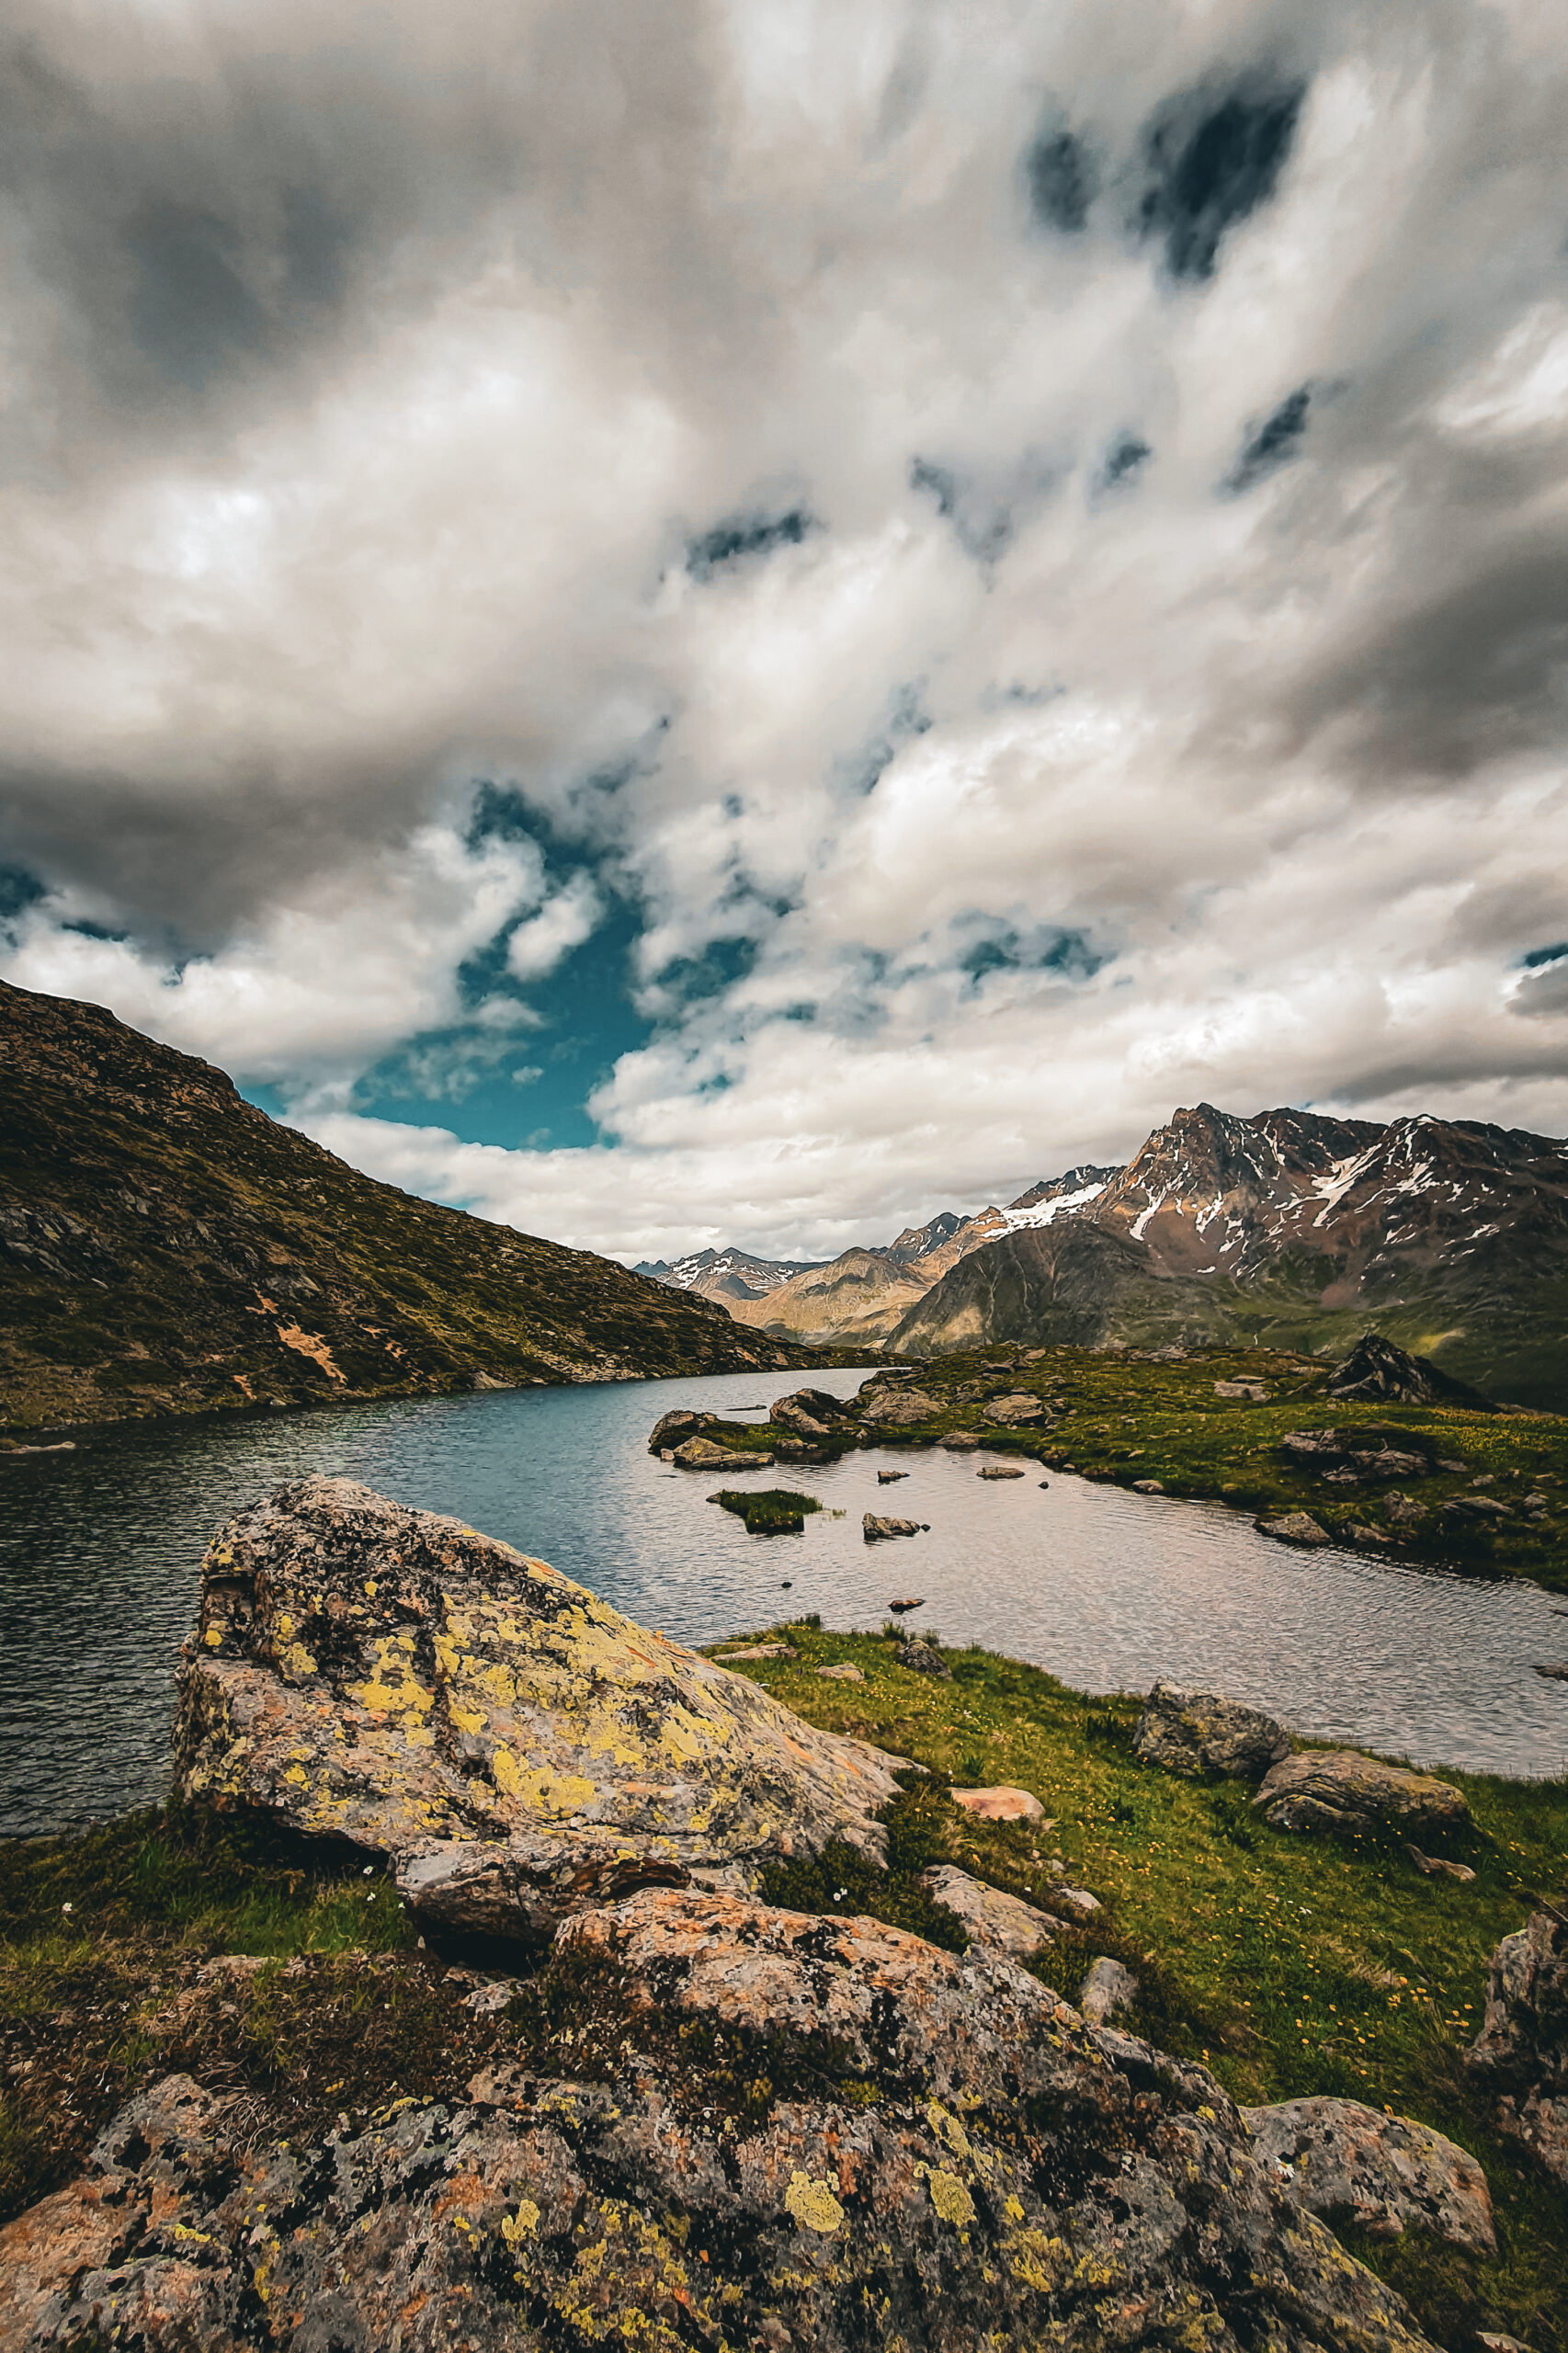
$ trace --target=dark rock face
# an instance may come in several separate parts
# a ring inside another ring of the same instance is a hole
[[[1219,1695],[1182,1690],[1161,1680],[1151,1690],[1134,1735],[1134,1751],[1140,1757],[1187,1777],[1213,1770],[1257,1780],[1290,1752],[1290,1738],[1283,1727],[1267,1715]]]
[[[1494,1410],[1491,1400],[1445,1372],[1428,1359],[1414,1356],[1374,1332],[1369,1332],[1359,1340],[1350,1357],[1335,1371],[1328,1385],[1328,1393],[1335,1397],[1375,1399],[1404,1403],[1442,1403],[1465,1405],[1474,1410]]]
[[[19,2349],[96,2344],[107,2353],[233,2353],[267,2342],[336,2353],[524,2353],[614,2339],[665,2353],[693,2346],[837,2353],[895,2342],[916,2353],[982,2353],[1001,2344],[1075,2348],[1268,2346],[1279,2353],[1431,2353],[1398,2296],[1354,2262],[1256,2161],[1244,2123],[1214,2079],[1116,2031],[1092,2029],[1058,1997],[1005,1960],[952,1956],[868,1919],[822,1920],[719,1897],[648,1892],[565,1930],[552,1965],[582,2075],[574,2082],[498,2062],[450,2103],[397,2106],[311,2144],[287,2145],[252,2110],[168,2077],[110,2124],[88,2174],[0,2234],[0,2341]],[[767,2088],[743,2089],[766,2063]]]
[[[1568,2184],[1568,1927],[1560,1916],[1545,1911],[1533,1914],[1523,1929],[1501,1940],[1492,1959],[1483,2031],[1467,2056],[1467,2066],[1496,2091],[1496,2128],[1522,2143],[1548,2172]]]
[[[1275,2169],[1290,2201],[1331,2224],[1352,2222],[1381,2236],[1397,2236],[1408,2228],[1425,2231],[1446,2243],[1485,2256],[1497,2252],[1491,2201],[1483,2172],[1473,2157],[1436,2131],[1347,2099],[1319,2097],[1243,2111],[1261,2163]]]
[[[1255,1523],[1260,1533],[1277,1540],[1309,1548],[1329,1545],[1334,1540],[1321,1524],[1307,1512],[1299,1510],[1286,1513],[1273,1519],[1260,1518]]]
[[[404,1509],[347,1481],[303,1481],[236,1516],[203,1562],[200,1631],[183,1654],[175,1757],[183,1793],[219,1807],[260,1808],[288,1829],[394,1859],[404,1897],[433,1927],[546,1940],[562,1915],[646,1882],[683,1884],[692,1873],[748,1877],[778,1853],[813,1852],[838,1837],[878,1858],[886,1846],[877,1810],[895,1793],[892,1760],[862,1744],[810,1728],[750,1681],[635,1625],[549,1567],[450,1519]]]
[[[715,1418],[712,1415],[700,1413],[687,1409],[676,1409],[661,1416],[653,1428],[648,1440],[648,1452],[656,1455],[665,1450],[673,1450],[687,1438],[700,1434],[711,1426]]]
[[[1346,1751],[1299,1752],[1271,1768],[1252,1803],[1265,1809],[1266,1819],[1275,1827],[1295,1830],[1329,1829],[1358,1832],[1381,1821],[1406,1831],[1441,1832],[1460,1827],[1469,1821],[1469,1807],[1460,1790],[1432,1776],[1413,1772]]]

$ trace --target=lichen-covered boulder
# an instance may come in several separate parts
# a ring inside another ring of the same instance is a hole
[[[562,1932],[546,2005],[576,2077],[553,2076],[528,2050],[487,2064],[449,2100],[392,2103],[311,2139],[280,2134],[252,2100],[218,2097],[174,2077],[134,2102],[103,2133],[90,2172],[0,2233],[0,2341],[31,2348],[96,2346],[103,2353],[231,2353],[266,2344],[342,2353],[517,2353],[611,2343],[663,2353],[905,2348],[905,2353],[973,2353],[1050,2345],[1069,2353],[1267,2347],[1275,2353],[1432,2353],[1399,2297],[1359,2265],[1256,2163],[1243,2120],[1214,2079],[1119,2033],[1093,2030],[1059,1997],[1006,1961],[949,1954],[869,1919],[819,1919],[694,1893],[642,1893]]]
[[[876,1427],[896,1427],[918,1425],[934,1417],[942,1410],[937,1398],[919,1390],[876,1387],[868,1382],[859,1392],[856,1411],[862,1421]]]
[[[1318,2096],[1243,2111],[1261,2164],[1275,2169],[1290,2200],[1332,2225],[1348,2221],[1379,2236],[1396,2236],[1412,2227],[1475,2254],[1493,2255],[1497,2249],[1490,2195],[1483,2168],[1470,2154],[1430,2128],[1347,2099]]]
[[[1215,1693],[1182,1689],[1161,1679],[1151,1689],[1133,1737],[1134,1753],[1142,1759],[1189,1778],[1210,1770],[1256,1780],[1290,1752],[1290,1735],[1278,1722],[1261,1711]]]
[[[769,1451],[731,1449],[702,1434],[689,1437],[673,1449],[673,1461],[682,1469],[733,1471],[770,1466],[774,1459]]]
[[[874,1813],[895,1791],[892,1760],[864,1745],[810,1727],[751,1682],[633,1623],[552,1569],[451,1519],[407,1509],[347,1481],[311,1478],[241,1513],[217,1538],[203,1564],[199,1632],[183,1654],[175,1761],[182,1792],[220,1807],[257,1807],[294,1830],[395,1858],[405,1895],[436,1925],[503,1935],[547,1936],[566,1913],[646,1882],[718,1872],[747,1885],[758,1866],[779,1854],[815,1852],[835,1836],[880,1858],[886,1837]]]
[[[1092,1962],[1078,1992],[1077,2006],[1082,2016],[1092,2025],[1101,2025],[1134,2007],[1141,1989],[1141,1979],[1112,1957],[1097,1956]]]
[[[1494,2097],[1494,2120],[1498,2129],[1523,2144],[1548,2172],[1568,2184],[1568,1930],[1560,1915],[1542,1910],[1532,1915],[1522,1929],[1502,1939],[1492,1957],[1483,2030],[1467,2055],[1467,2065]]]
[[[1039,1424],[1044,1417],[1044,1407],[1040,1398],[1028,1392],[1017,1392],[993,1398],[983,1405],[983,1415],[987,1420],[1007,1427],[1023,1427]]]
[[[1470,1820],[1467,1802],[1460,1790],[1428,1774],[1415,1772],[1348,1751],[1298,1752],[1270,1768],[1252,1802],[1265,1809],[1265,1819],[1275,1827],[1294,1830],[1332,1829],[1361,1832],[1381,1822],[1409,1831],[1440,1832],[1462,1827]]]

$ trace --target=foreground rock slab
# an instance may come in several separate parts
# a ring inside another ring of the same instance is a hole
[[[1460,1827],[1470,1820],[1468,1804],[1460,1790],[1432,1776],[1411,1771],[1346,1751],[1299,1752],[1270,1768],[1253,1801],[1272,1826],[1294,1830],[1368,1831],[1376,1822],[1389,1823],[1403,1830],[1441,1831]]]
[[[637,1626],[548,1566],[448,1518],[406,1509],[349,1482],[313,1478],[238,1515],[217,1539],[204,1563],[199,1634],[183,1656],[175,1761],[182,1791],[221,1808],[256,1808],[291,1829],[395,1859],[403,1893],[433,1927],[545,1938],[566,1914],[646,1883],[716,1874],[745,1886],[759,1865],[781,1853],[815,1852],[835,1836],[880,1859],[886,1836],[874,1813],[896,1791],[892,1759],[861,1743],[812,1729],[747,1679]]]
[[[1568,2185],[1568,1927],[1559,1915],[1543,1911],[1533,1914],[1521,1930],[1500,1940],[1492,1959],[1483,2030],[1467,2055],[1467,2066],[1495,2096],[1494,2120],[1498,2129],[1520,2143],[1546,2171]]]
[[[1042,1824],[1044,1817],[1044,1806],[1033,1793],[1013,1786],[996,1785],[985,1787],[953,1789],[950,1793],[954,1803],[981,1819],[993,1822],[1024,1821],[1032,1824]]]
[[[1497,2252],[1490,2194],[1483,2169],[1470,2154],[1431,2129],[1346,2099],[1319,2097],[1243,2111],[1262,2163],[1277,2168],[1291,2200],[1331,2224],[1352,2222],[1381,2236],[1400,2235],[1409,2227],[1423,2230],[1450,2245],[1486,2256]]]
[[[1010,1959],[1028,1960],[1062,1931],[1064,1924],[1019,1899],[976,1880],[957,1866],[935,1865],[922,1874],[922,1882],[933,1898],[953,1913],[969,1935],[972,1946]]]
[[[1134,1753],[1141,1758],[1187,1777],[1213,1770],[1256,1780],[1290,1753],[1290,1737],[1279,1723],[1262,1712],[1217,1694],[1186,1690],[1161,1680],[1151,1688],[1134,1735]]]
[[[93,2344],[102,2353],[226,2353],[274,2344],[300,2353],[523,2353],[612,2342],[661,2353],[903,2346],[908,2353],[994,2353],[997,2347],[1270,2348],[1272,2353],[1430,2353],[1406,2309],[1256,2164],[1245,2124],[1214,2079],[1125,2035],[1094,2029],[1034,1978],[999,1959],[954,1956],[867,1919],[820,1919],[695,1892],[647,1891],[566,1927],[552,1962],[552,2013],[569,2029],[574,2080],[497,2058],[449,2101],[394,2104],[312,2141],[284,2142],[254,2110],[171,2076],[121,2113],[102,2137],[88,2174],[0,2234],[0,2343],[29,2349]]]

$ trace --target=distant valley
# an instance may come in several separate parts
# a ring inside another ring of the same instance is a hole
[[[1340,1353],[1368,1323],[1494,1395],[1558,1409],[1568,1400],[1568,1143],[1515,1130],[1416,1116],[1385,1125],[1286,1108],[1242,1118],[1205,1104],[1177,1111],[1122,1167],[1077,1167],[968,1219],[948,1211],[885,1244],[853,1247],[827,1265],[802,1267],[710,1250],[648,1271],[665,1283],[716,1300],[738,1323],[798,1342],[881,1347],[893,1354],[924,1355],[1004,1340],[1105,1347],[1258,1343]]]

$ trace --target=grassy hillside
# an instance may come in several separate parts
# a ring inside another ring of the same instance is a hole
[[[415,1199],[369,1178],[244,1101],[222,1072],[142,1038],[102,1009],[0,986],[0,1432],[20,1435],[134,1416],[501,1385],[773,1368],[802,1361],[800,1351],[740,1328],[716,1307],[628,1272],[619,1265]]]
[[[1240,1282],[1222,1273],[1199,1279],[1165,1271],[1147,1246],[1084,1222],[1003,1236],[963,1257],[904,1316],[884,1343],[890,1353],[913,1357],[1003,1343],[1096,1347],[1259,1347],[1341,1358],[1370,1325],[1415,1354],[1434,1358],[1447,1372],[1497,1398],[1555,1412],[1568,1407],[1568,1281],[1556,1275],[1550,1257],[1532,1279],[1510,1279],[1489,1290],[1407,1270],[1369,1282],[1352,1305],[1325,1307],[1322,1294],[1334,1287],[1335,1262],[1313,1251],[1285,1252],[1263,1272]]]

